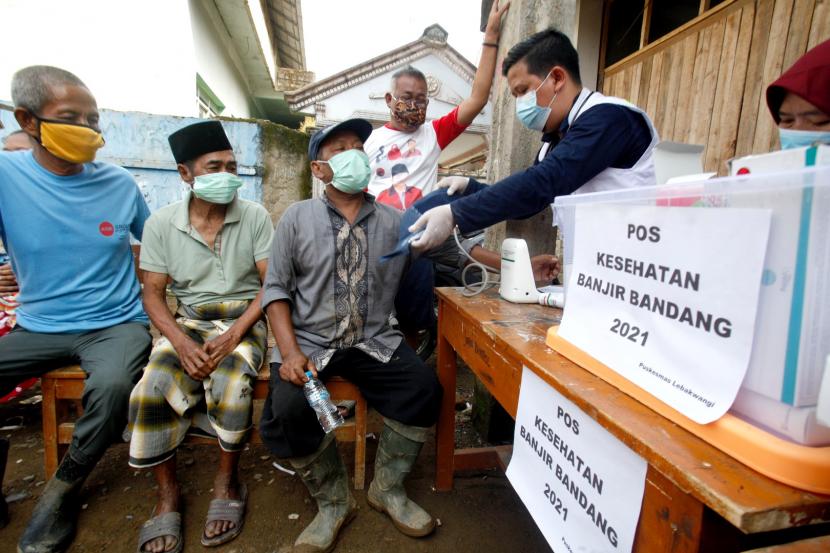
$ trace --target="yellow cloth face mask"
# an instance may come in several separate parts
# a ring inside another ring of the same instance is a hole
[[[104,146],[105,142],[101,133],[87,126],[62,122],[40,119],[40,142],[45,149],[57,157],[73,163],[81,164],[94,160],[97,150]]]

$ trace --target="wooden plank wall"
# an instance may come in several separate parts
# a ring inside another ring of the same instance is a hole
[[[705,145],[705,170],[726,174],[726,161],[731,157],[764,152],[778,148],[777,132],[765,102],[765,87],[809,49],[830,38],[830,0],[737,0],[725,8],[682,31],[608,68],[603,74],[602,93],[624,98],[646,110],[653,120],[662,140]]]

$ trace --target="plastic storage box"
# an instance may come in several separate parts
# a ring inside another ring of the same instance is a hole
[[[775,173],[728,177],[691,183],[558,197],[554,205],[564,244],[563,267],[567,310],[567,293],[573,260],[573,251],[580,237],[574,235],[575,210],[577,206],[620,204],[715,209],[726,207],[764,208],[772,210],[770,237],[767,246],[752,353],[739,401],[733,406],[733,412],[757,425],[795,442],[813,445],[830,444],[830,432],[809,416],[809,408],[815,405],[826,358],[830,353],[830,235],[830,165]],[[794,424],[796,415],[803,424]]]

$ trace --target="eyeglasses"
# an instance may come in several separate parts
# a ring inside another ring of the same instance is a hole
[[[413,105],[419,108],[426,108],[429,102],[429,99],[422,99],[402,98],[404,99],[396,98],[393,94],[392,98],[396,101],[400,101],[405,103],[408,105]]]

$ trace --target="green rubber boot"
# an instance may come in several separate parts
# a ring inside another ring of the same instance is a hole
[[[389,516],[399,531],[408,536],[421,537],[428,535],[434,531],[435,521],[431,515],[407,497],[403,482],[411,470],[426,438],[426,428],[406,426],[386,418],[376,456],[374,477],[367,494],[367,500],[370,507]]]
[[[353,519],[357,511],[357,504],[350,491],[347,471],[339,454],[333,434],[328,434],[316,452],[304,458],[295,458],[290,461],[317,504],[318,512],[316,516],[295,541],[292,551],[296,553],[327,553],[333,550],[340,530]]]
[[[67,454],[62,461],[55,475],[47,483],[30,519],[29,523],[18,543],[18,553],[62,553],[68,549],[74,537],[80,508],[78,496],[84,481],[94,467],[94,464],[82,465],[76,462]]]

